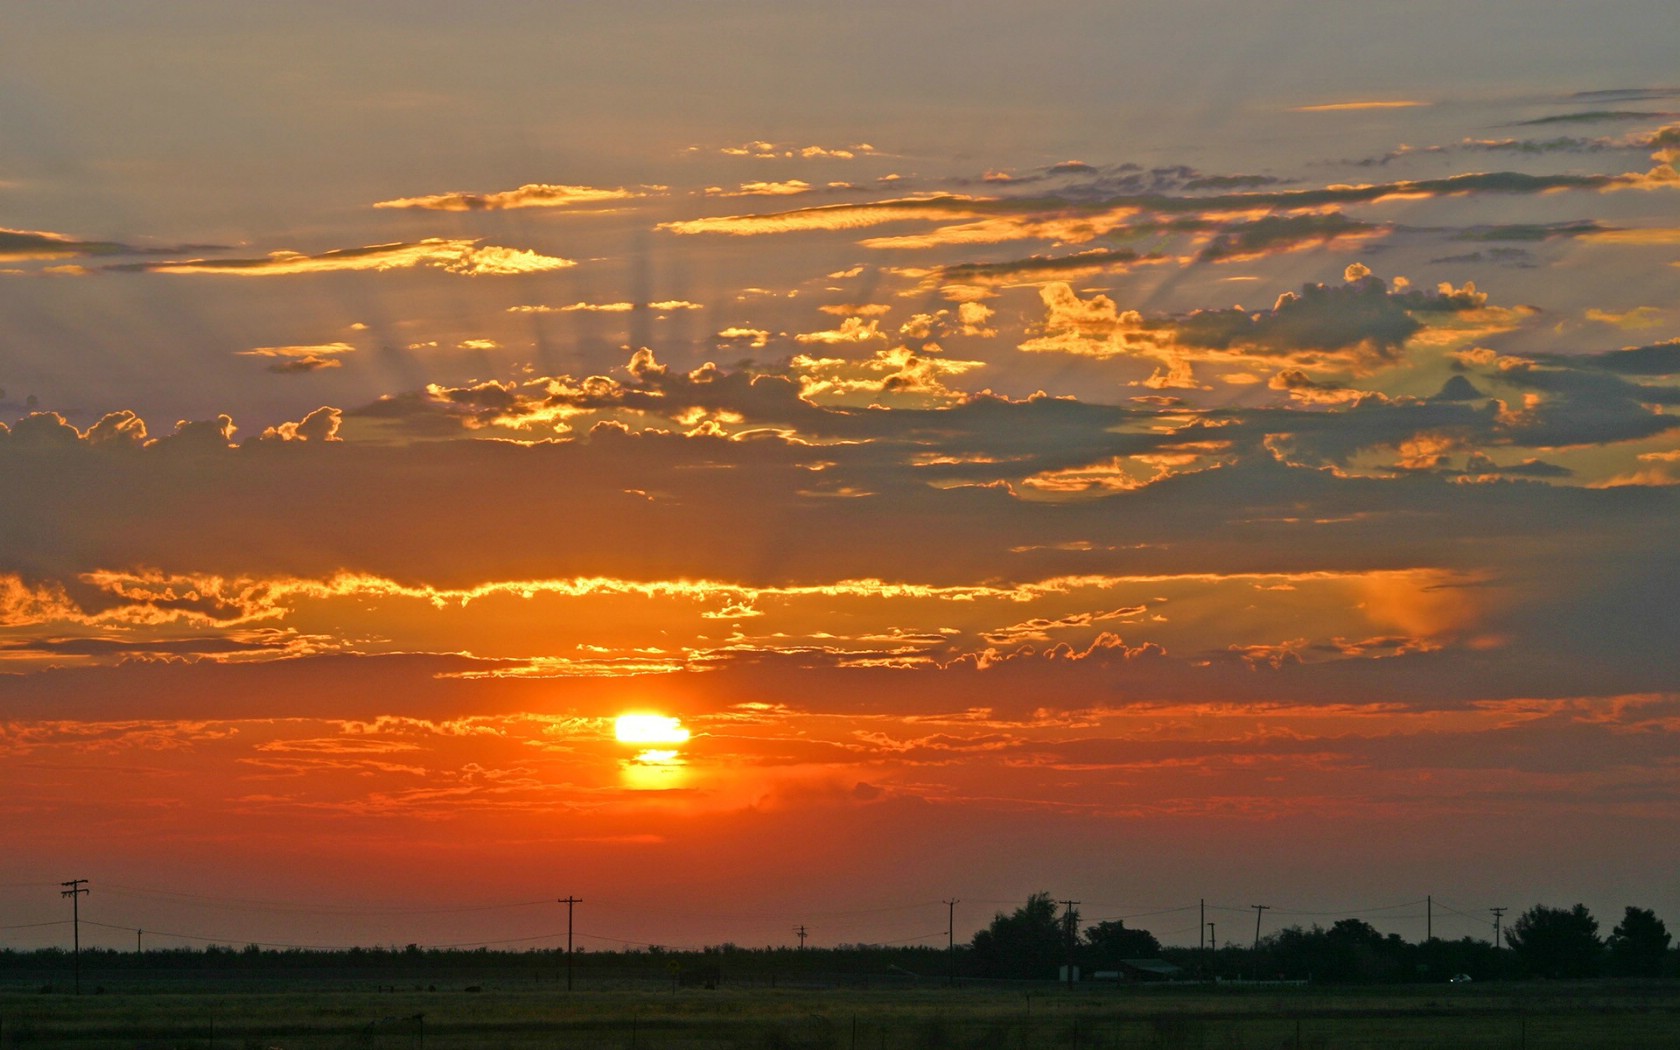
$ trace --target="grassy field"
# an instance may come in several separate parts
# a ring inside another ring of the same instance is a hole
[[[1295,1048],[1358,1050],[1365,1048],[1672,1048],[1680,1046],[1680,985],[1599,984],[1440,986],[1385,989],[1234,987],[1065,988],[1021,986],[867,990],[859,989],[581,990],[570,992],[557,985],[419,990],[290,990],[280,987],[231,991],[132,988],[80,996],[13,989],[0,991],[0,1048],[68,1047],[83,1050],[281,1050],[513,1048],[638,1048],[642,1050],[734,1050],[740,1048],[915,1050],[922,1048]]]

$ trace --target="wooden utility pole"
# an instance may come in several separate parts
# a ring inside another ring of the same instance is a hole
[[[1503,914],[1509,909],[1505,907],[1494,907],[1487,909],[1494,914],[1494,946],[1496,949],[1500,947],[1501,935],[1501,922]]]
[[[1254,945],[1254,951],[1258,951],[1260,939],[1261,921],[1264,910],[1268,910],[1271,906],[1263,905],[1252,905],[1251,907],[1257,911]]]
[[[956,969],[954,950],[954,906],[961,901],[955,898],[944,901],[948,908],[948,985],[953,987],[955,983]]]
[[[573,988],[573,909],[576,903],[582,903],[581,899],[569,896],[556,902],[568,905],[567,950],[567,989],[569,993]]]
[[[1206,924],[1208,931],[1208,960],[1210,982],[1216,980],[1215,964],[1217,947],[1215,923],[1211,922]]]
[[[808,934],[805,926],[802,924],[794,927],[794,931],[799,940],[799,949],[803,950],[805,946],[805,941]]]
[[[85,886],[87,879],[74,879],[60,883],[62,887],[69,887],[61,891],[61,897],[69,897],[73,904],[73,966],[75,994],[80,994],[79,972],[79,897],[90,892]]]
[[[1060,901],[1067,909],[1065,918],[1066,928],[1066,982],[1069,989],[1073,988],[1075,977],[1075,949],[1077,933],[1076,929],[1077,917],[1074,908],[1081,902],[1070,900]]]

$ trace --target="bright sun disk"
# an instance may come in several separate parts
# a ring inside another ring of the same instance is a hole
[[[687,742],[691,734],[675,717],[653,714],[626,714],[618,717],[615,722],[615,735],[617,740],[623,743],[642,745],[673,745]]]

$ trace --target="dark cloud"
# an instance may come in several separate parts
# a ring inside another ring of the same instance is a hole
[[[1576,92],[1566,97],[1565,101],[1580,103],[1593,104],[1655,100],[1680,97],[1680,89],[1670,88],[1653,88],[1642,87],[1636,88],[1607,89]]]
[[[1069,273],[1103,272],[1122,271],[1139,262],[1162,259],[1159,254],[1143,255],[1128,249],[1099,249],[1061,256],[1036,256],[999,262],[956,264],[942,267],[939,272],[942,279],[954,283],[988,283],[1002,281],[1026,281],[1062,277]]]
[[[1194,177],[1185,182],[1185,188],[1192,191],[1203,190],[1250,190],[1278,184],[1281,180],[1272,176],[1253,174],[1234,174],[1230,175],[1207,175]]]
[[[1633,120],[1664,119],[1672,117],[1671,113],[1655,111],[1594,110],[1581,112],[1556,114],[1527,120],[1514,122],[1512,126],[1541,126],[1562,123],[1590,123]]]
[[[1506,241],[1527,242],[1542,241],[1555,238],[1583,236],[1606,232],[1613,229],[1592,220],[1578,220],[1554,223],[1507,224],[1469,227],[1455,232],[1451,239],[1459,241]]]
[[[1434,401],[1462,402],[1482,399],[1486,396],[1480,391],[1465,377],[1461,375],[1454,375],[1447,380],[1440,391],[1430,399]]]
[[[0,261],[45,260],[78,257],[96,257],[130,255],[169,254],[191,251],[225,250],[224,246],[191,244],[168,247],[144,247],[109,241],[89,241],[54,232],[21,230],[0,228]]]
[[[1680,375],[1680,338],[1659,343],[1602,352],[1578,354],[1530,354],[1530,359],[1545,365],[1597,370],[1624,375],[1662,377]]]
[[[1437,301],[1426,296],[1391,295],[1382,279],[1368,275],[1342,285],[1304,284],[1298,293],[1285,294],[1270,310],[1254,312],[1238,309],[1197,311],[1172,324],[1180,341],[1191,346],[1219,349],[1247,346],[1270,352],[1286,352],[1304,348],[1331,350],[1367,348],[1381,357],[1390,357],[1423,325],[1410,314],[1413,309],[1432,308]]]
[[[1338,212],[1289,216],[1272,216],[1224,227],[1199,254],[1198,259],[1205,262],[1248,259],[1276,251],[1287,251],[1309,246],[1323,246],[1340,239],[1368,237],[1388,232],[1389,227],[1353,220]]]
[[[1472,151],[1528,154],[1573,153],[1585,153],[1630,148],[1627,143],[1604,139],[1590,139],[1574,137],[1559,137],[1545,140],[1520,139],[1472,140],[1462,144],[1457,148]]]
[[[1532,268],[1536,266],[1534,253],[1527,249],[1502,247],[1488,250],[1455,255],[1435,257],[1428,260],[1432,264],[1443,264],[1466,265],[1486,262],[1496,265],[1517,268]]]

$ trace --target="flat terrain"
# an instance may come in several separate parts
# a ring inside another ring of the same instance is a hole
[[[14,987],[0,989],[0,1048],[67,1047],[79,1050],[337,1050],[341,1048],[645,1048],[649,1050],[733,1050],[737,1048],[912,1050],[916,1048],[1312,1048],[1324,1050],[1367,1048],[1672,1048],[1680,1045],[1680,982],[1640,984],[1580,983],[1405,987],[1389,989],[1232,986],[1081,987],[971,984],[963,987],[674,989],[669,985],[566,991],[560,983],[476,986],[293,988],[274,980],[267,986],[206,989],[139,983],[95,994],[84,981],[83,994]]]

